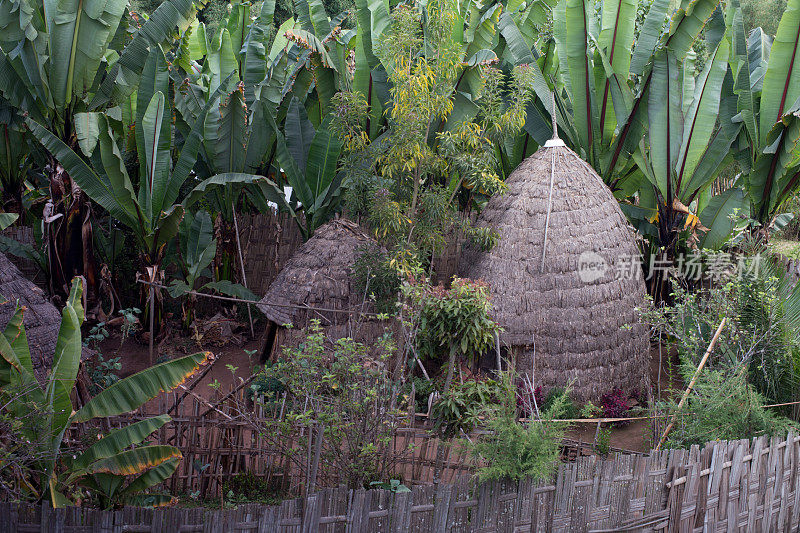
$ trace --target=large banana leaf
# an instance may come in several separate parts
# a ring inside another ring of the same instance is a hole
[[[218,187],[228,187],[238,185],[246,185],[255,184],[267,178],[258,175],[242,173],[221,173],[204,180],[193,189],[182,202],[183,208],[187,209],[203,198],[208,191]]]
[[[145,146],[145,133],[143,125],[145,114],[151,102],[157,93],[164,95],[169,95],[169,72],[166,58],[160,48],[157,47],[149,54],[142,73],[141,80],[136,92],[136,103],[135,126],[136,148],[138,154],[144,154],[148,151]],[[163,105],[161,109],[162,114],[159,120],[160,125],[158,149],[162,156],[171,149],[171,139],[170,135],[171,119],[169,106]],[[149,175],[146,157],[140,157],[140,168],[139,175],[143,177]],[[145,205],[144,199],[140,197],[140,204]],[[166,163],[167,159],[162,157],[162,162]],[[163,166],[159,172],[163,173]]]
[[[15,394],[20,394],[20,401],[14,402],[7,402],[7,407],[19,420],[27,420],[34,409],[33,405],[42,405],[44,401],[44,395],[34,375],[27,339],[23,322],[24,309],[18,307],[0,337],[0,392],[4,386],[11,386]],[[24,425],[22,431],[29,434],[34,429]],[[9,301],[3,305],[12,305]]]
[[[767,144],[762,153],[757,156],[747,181],[748,189],[755,211],[756,219],[762,223],[768,223],[774,213],[798,184],[797,172],[798,158],[798,149],[800,149],[800,117],[797,116],[798,110],[794,108],[788,113],[783,115],[782,119],[771,128],[766,139]]]
[[[114,416],[134,410],[160,393],[172,389],[193,374],[201,365],[205,363],[211,354],[207,352],[200,352],[195,354],[165,362],[151,367],[115,383],[103,390],[80,409],[72,418],[72,422],[84,422],[93,418]]]
[[[111,457],[125,450],[142,442],[155,431],[171,420],[169,416],[165,414],[136,422],[127,426],[111,431],[84,451],[72,464],[72,468],[79,472],[99,460]]]
[[[130,218],[116,198],[117,190],[107,176],[96,174],[86,162],[63,142],[41,125],[29,118],[26,121],[33,134],[52,155],[59,161],[81,188],[91,198],[109,212],[116,219],[129,222]]]
[[[247,151],[248,111],[245,103],[243,87],[241,84],[237,89],[232,92],[224,102],[220,101],[220,105],[212,107],[205,120],[204,137],[205,148],[215,172],[220,173],[237,172],[242,173],[245,169],[245,162]]]
[[[592,97],[593,87],[587,50],[589,39],[589,27],[587,21],[587,6],[585,0],[564,0],[566,4],[565,22],[566,32],[566,57],[568,64],[568,75],[570,79],[571,98],[574,112],[574,122],[582,145],[588,155],[591,151],[595,134],[594,111]]]
[[[118,59],[104,77],[91,101],[90,108],[97,109],[121,102],[135,90],[149,53],[151,49],[169,41],[177,29],[188,25],[195,13],[196,6],[194,0],[165,0],[150,16],[146,23],[134,35],[132,40],[125,48]],[[205,1],[201,0],[198,5],[204,5]]]
[[[42,70],[41,62],[42,58],[33,47],[32,43],[24,41],[9,52],[0,49],[0,94],[16,108],[26,110],[31,118],[44,122],[51,116],[54,105],[50,93],[47,79]]]
[[[699,215],[702,225],[709,229],[700,238],[700,247],[709,249],[720,250],[730,238],[735,225],[733,217],[736,212],[747,214],[748,202],[743,190],[739,187],[733,187],[712,198]]]
[[[683,128],[683,117],[681,111],[681,99],[680,71],[677,60],[673,54],[667,52],[658,55],[654,61],[649,94],[648,113],[650,123],[649,132],[650,150],[649,152],[654,183],[665,200],[670,203],[674,194],[673,175],[681,144]]]
[[[75,97],[81,98],[92,85],[107,47],[113,38],[127,6],[127,0],[62,0],[58,2],[46,1],[44,10],[49,38],[49,82],[55,104],[60,110],[70,105]]]
[[[262,3],[260,15],[250,26],[242,50],[244,54],[241,70],[241,75],[244,86],[244,95],[248,109],[253,107],[256,97],[256,86],[266,79],[268,66],[267,61],[267,37],[273,22],[275,0],[266,0]]]
[[[696,83],[694,97],[686,115],[679,158],[677,164],[677,171],[675,193],[679,198],[687,189],[695,170],[708,146],[715,129],[721,101],[721,91],[728,68],[729,47],[727,41],[717,47],[706,60],[706,66]]]
[[[210,73],[210,79],[209,92],[213,92],[219,87],[223,80],[232,75],[238,78],[238,64],[233,46],[229,33],[227,29],[222,29],[207,56],[205,68]]]
[[[646,15],[640,31],[639,36],[635,43],[629,68],[630,74],[642,75],[648,62],[650,61],[655,51],[660,38],[670,3],[670,0],[654,0],[651,5]]]
[[[64,433],[69,424],[73,409],[70,397],[80,365],[82,346],[80,329],[84,319],[84,312],[81,301],[83,292],[82,282],[76,280],[72,285],[70,293],[62,313],[62,319],[57,338],[52,367],[45,390],[45,403],[52,410],[48,417],[50,432],[50,451],[52,459],[46,462],[48,466],[47,475],[51,474],[55,459],[58,455]]]
[[[285,123],[285,145],[288,152],[292,156],[295,165],[300,175],[305,174],[308,151],[315,134],[315,130],[313,125],[309,119],[305,109],[300,100],[295,97],[290,101]],[[280,164],[285,164],[282,160]]]
[[[663,46],[670,50],[679,61],[683,59],[691,48],[697,37],[718,6],[718,2],[714,0],[682,0],[680,6],[673,15],[668,33]]]
[[[207,252],[214,242],[213,236],[214,228],[213,220],[207,211],[203,210],[197,212],[194,216],[188,215],[183,222],[186,226],[182,233],[181,251],[184,259],[188,264],[205,263],[205,259],[209,257],[213,259],[214,252]]]
[[[342,146],[337,136],[329,130],[332,118],[329,114],[314,136],[309,147],[306,168],[306,181],[309,185],[314,201],[313,205],[315,210],[321,208],[323,202],[336,174],[338,159]]]
[[[182,457],[172,457],[143,473],[135,479],[121,491],[121,495],[131,502],[131,497],[138,497],[142,499],[145,504],[149,506],[157,506],[162,502],[165,504],[172,500],[169,496],[144,494],[137,494],[168,479],[175,471]]]
[[[600,49],[604,51],[614,72],[626,81],[629,75],[637,5],[636,0],[608,0],[603,3],[602,18],[602,27],[599,37]],[[596,103],[601,106],[599,120],[600,127],[604,136],[610,138],[614,131],[615,121],[611,120],[607,121],[607,117],[611,119],[615,118],[613,112],[613,104],[611,100],[611,79],[605,75],[602,87],[597,87],[600,100]]]
[[[171,162],[170,148],[171,144],[171,128],[164,124],[168,106],[165,95],[159,91],[154,94],[147,107],[138,126],[143,130],[144,144],[144,159],[146,171],[144,179],[139,188],[138,202],[146,214],[151,224],[157,220],[164,207],[163,198],[168,179]],[[165,133],[168,139],[162,138]]]
[[[147,469],[155,467],[171,459],[182,458],[180,450],[175,447],[167,445],[140,446],[130,450],[122,451],[114,455],[100,459],[90,464],[86,469],[87,474],[107,473],[124,476],[138,474]]]
[[[779,121],[789,108],[800,96],[800,0],[789,0],[779,24],[776,36],[770,52],[769,63],[764,77],[760,108],[760,135],[759,143],[762,147],[767,145],[767,137],[774,124]]]

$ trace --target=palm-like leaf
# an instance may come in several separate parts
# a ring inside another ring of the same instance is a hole
[[[69,105],[75,96],[82,97],[92,85],[104,54],[114,35],[127,6],[127,0],[68,0],[57,2],[44,2],[47,7],[44,11],[49,35],[49,81],[55,105],[60,109]]]
[[[771,49],[769,63],[764,77],[762,94],[760,106],[760,145],[766,146],[768,133],[800,96],[800,0],[789,0],[778,27],[777,33]]]
[[[93,418],[114,416],[137,409],[140,405],[153,398],[161,392],[170,390],[181,383],[195,372],[199,366],[205,363],[210,354],[209,352],[202,352],[172,360],[156,365],[115,383],[102,391],[81,408],[73,417],[73,422],[83,422]]]

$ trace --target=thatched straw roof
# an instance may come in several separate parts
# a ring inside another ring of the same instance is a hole
[[[317,229],[313,236],[297,250],[272,283],[258,306],[270,321],[280,326],[290,324],[298,328],[306,327],[310,319],[319,318],[322,326],[345,324],[351,319],[359,320],[358,312],[372,311],[371,307],[362,294],[357,294],[351,274],[353,266],[361,250],[370,247],[378,247],[377,242],[355,223],[344,219],[335,219]],[[284,306],[304,306],[323,309],[350,310],[357,314],[315,311]]]
[[[644,392],[649,384],[648,338],[646,329],[639,322],[635,307],[642,303],[646,288],[639,270],[634,277],[624,275],[625,264],[640,261],[633,232],[613,195],[594,171],[571,150],[557,142],[560,146],[542,148],[522,163],[507,179],[509,189],[505,194],[492,197],[478,219],[478,225],[490,225],[500,234],[500,243],[487,254],[468,248],[462,254],[459,270],[464,277],[481,278],[490,284],[496,319],[505,330],[500,341],[515,353],[517,370],[533,376],[536,387],[564,386],[574,378],[573,395],[580,400],[595,400],[614,386]],[[601,265],[596,276],[585,267],[594,259]],[[543,261],[544,235],[547,224],[547,245]],[[551,198],[551,167],[553,171]]]
[[[24,316],[24,324],[29,345],[35,374],[38,381],[43,383],[51,366],[61,320],[61,315],[54,305],[47,299],[43,291],[37,286],[21,275],[20,271],[4,255],[0,253],[0,295],[4,303],[0,304],[0,329],[4,329],[13,315],[18,305],[25,307]]]

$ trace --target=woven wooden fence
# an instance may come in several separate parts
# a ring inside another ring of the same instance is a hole
[[[299,495],[309,483],[309,466],[305,453],[298,454],[308,428],[299,427],[291,436],[276,437],[273,424],[283,410],[279,401],[270,408],[260,405],[247,407],[243,389],[225,401],[207,400],[192,396],[181,398],[181,390],[164,394],[137,412],[102,420],[100,430],[106,432],[145,418],[168,412],[173,419],[151,436],[152,442],[173,445],[182,451],[183,458],[176,472],[165,484],[164,488],[173,494],[187,494],[197,492],[202,499],[222,496],[225,487],[242,474],[259,479],[268,489],[285,494]],[[442,459],[439,481],[449,484],[473,474],[477,465],[459,440],[441,441],[432,430],[426,415],[409,412],[396,421],[391,447],[380,450],[386,474],[410,484],[434,483],[438,459]],[[595,443],[566,439],[562,443],[562,460],[569,461],[595,453]],[[342,482],[336,471],[330,468],[321,468],[313,482],[318,487],[336,487]],[[78,426],[69,437],[77,440],[87,429]],[[177,403],[181,404],[177,414],[169,408]],[[635,452],[608,447],[612,451]]]
[[[229,510],[167,508],[162,510],[125,509],[107,512],[79,509],[56,510],[30,505],[0,504],[0,531],[18,532],[57,531],[66,533],[97,532],[347,532],[510,532],[713,531],[797,531],[800,526],[800,502],[798,457],[798,438],[793,433],[787,437],[713,443],[702,449],[660,451],[647,457],[618,454],[605,459],[584,456],[572,463],[562,463],[552,482],[486,483],[465,480],[452,484],[417,486],[405,494],[374,490],[327,489],[301,499],[287,500],[276,506],[246,505]]]

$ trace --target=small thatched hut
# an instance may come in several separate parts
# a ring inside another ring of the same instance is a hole
[[[258,303],[258,308],[266,315],[268,322],[262,346],[262,360],[281,356],[285,347],[297,347],[304,337],[303,328],[307,327],[312,319],[319,319],[328,339],[333,340],[348,337],[368,345],[384,334],[386,324],[373,319],[368,314],[374,311],[372,304],[363,292],[356,289],[352,274],[354,264],[363,250],[379,248],[379,244],[356,223],[343,219],[334,219],[316,230],[312,238],[299,247],[273,281],[265,295]]]
[[[613,195],[595,171],[559,140],[554,139],[523,162],[507,179],[507,193],[492,197],[478,219],[478,225],[491,225],[500,235],[499,245],[485,253],[467,247],[462,254],[459,270],[463,277],[484,279],[490,285],[496,319],[504,329],[500,342],[515,361],[517,370],[533,378],[535,387],[562,387],[574,380],[572,394],[580,401],[595,400],[616,385],[626,392],[637,389],[641,394],[649,390],[649,344],[646,328],[640,324],[635,308],[643,302],[645,287],[639,266],[639,255],[632,230]]]
[[[61,315],[54,305],[47,299],[42,289],[37,286],[24,277],[15,265],[4,255],[0,253],[0,298],[0,321],[0,330],[4,329],[14,314],[18,306],[25,308],[23,321],[29,345],[34,372],[38,381],[43,383],[51,366],[61,320]]]

